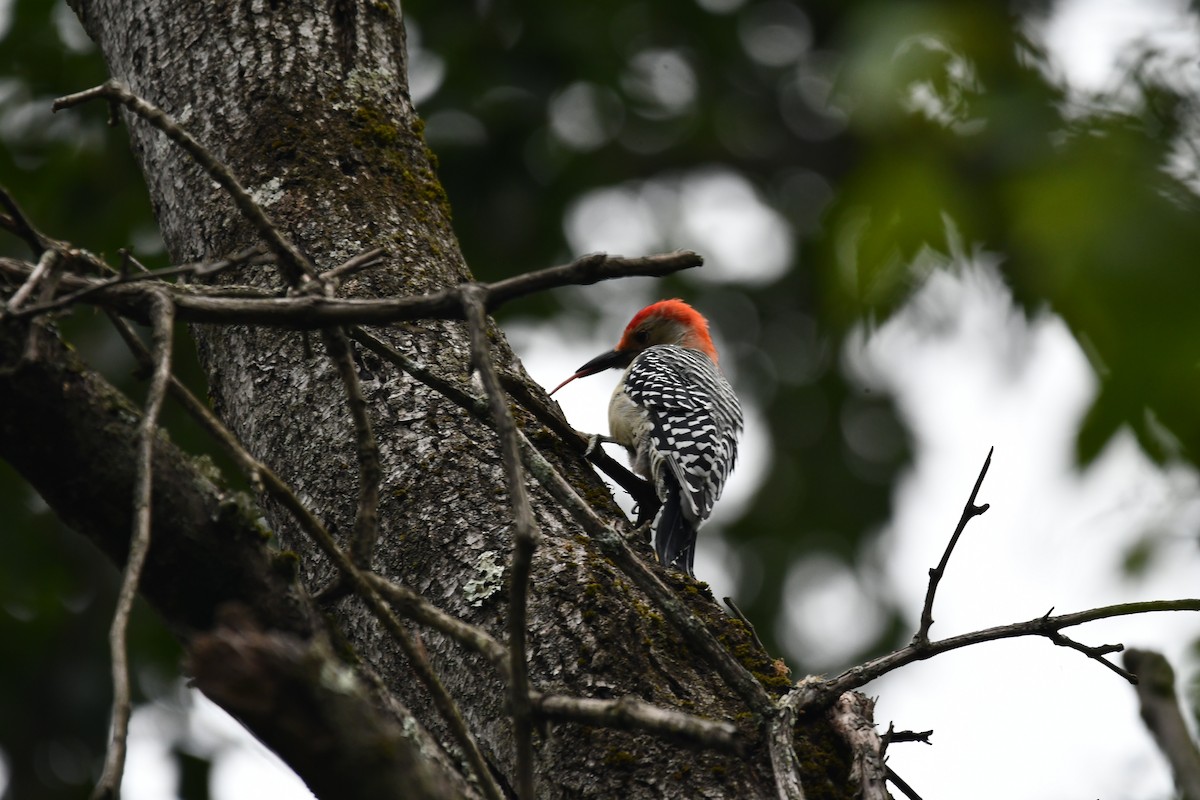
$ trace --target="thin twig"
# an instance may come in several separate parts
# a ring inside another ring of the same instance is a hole
[[[5,315],[10,315],[17,311],[33,292],[46,275],[52,271],[59,260],[59,253],[53,249],[47,249],[42,251],[35,268],[30,274],[28,278],[9,299],[4,310]]]
[[[514,519],[514,536],[510,575],[509,642],[510,664],[510,702],[513,719],[519,797],[528,800],[536,797],[532,748],[533,720],[526,654],[527,605],[532,559],[539,536],[526,488],[516,427],[494,365],[488,342],[482,290],[477,285],[462,286],[462,303],[470,334],[472,362],[479,374],[491,410],[493,425],[498,435]]]
[[[368,269],[381,264],[387,252],[382,248],[373,248],[356,255],[339,265],[322,273],[319,277],[321,281],[328,282],[346,277],[364,269]]]
[[[932,729],[920,732],[908,730],[898,731],[894,730],[894,725],[889,722],[889,729],[880,737],[885,750],[890,744],[899,743],[921,743],[932,746],[931,737],[934,731]]]
[[[259,204],[255,202],[230,169],[216,158],[166,112],[130,91],[126,85],[115,79],[110,79],[101,86],[56,99],[51,109],[55,112],[97,99],[104,99],[112,103],[119,103],[160,131],[184,150],[227,192],[240,212],[248,220],[278,258],[282,271],[291,284],[295,284],[302,276],[317,277],[317,272],[308,259],[273,223]]]
[[[378,535],[378,513],[380,484],[382,473],[379,450],[355,363],[346,333],[339,329],[322,329],[322,336],[325,347],[336,368],[344,389],[355,435],[355,442],[359,472],[359,493],[352,539],[350,545],[350,556],[359,568],[369,569]]]
[[[133,273],[100,280],[87,280],[84,287],[66,295],[21,309],[13,316],[22,317],[34,317],[58,311],[81,302],[93,295],[115,286],[136,283],[151,283],[173,277],[211,277],[223,271],[242,265],[272,263],[275,257],[263,253],[261,247],[256,245],[226,259],[214,262],[197,262],[145,273]]]
[[[759,648],[765,652],[766,649],[756,631],[755,627],[749,619],[735,602],[732,597],[723,597],[722,600],[733,613],[736,619],[742,622],[749,630],[754,641]]]
[[[132,251],[127,248],[122,247],[117,251],[121,259],[119,271],[122,276],[130,274],[129,265],[135,266],[140,274],[149,275],[152,271],[143,264],[133,255]]]
[[[93,799],[119,797],[124,768],[129,719],[131,712],[130,684],[126,638],[129,619],[141,574],[149,550],[151,534],[151,498],[153,482],[153,451],[158,431],[157,423],[171,375],[173,320],[173,307],[166,297],[160,297],[155,306],[153,333],[154,368],[141,421],[138,430],[138,458],[134,499],[134,525],[130,548],[110,632],[113,678],[113,705],[111,738],[102,774],[92,794]]]
[[[73,247],[63,242],[54,242],[51,247],[57,251],[62,262],[60,270],[62,283],[72,288],[85,288],[95,285],[98,279],[87,277],[82,273],[92,273],[99,275],[111,276],[116,274],[116,270],[97,256],[85,250]],[[37,266],[27,261],[0,256],[0,271],[10,277],[26,280]],[[143,287],[138,296],[137,306],[139,319],[149,322],[150,313],[144,309],[149,308],[152,298],[150,289]],[[174,287],[164,284],[153,287],[169,294]],[[128,304],[123,298],[114,303],[105,304],[114,308],[122,304]],[[21,313],[13,316],[25,316],[28,306]]]
[[[988,510],[990,504],[976,505],[976,499],[991,462],[994,446],[989,452],[965,506],[956,529],[951,538],[937,567],[929,569],[929,581],[921,617],[920,626],[913,639],[913,644],[920,646],[928,643],[930,627],[933,623],[932,611],[936,590],[945,570],[952,552],[967,524],[971,519],[984,513]]]
[[[703,747],[733,752],[741,752],[746,744],[733,723],[710,720],[647,703],[631,696],[614,700],[573,697],[558,695],[539,695],[535,693],[534,710],[541,719],[567,721],[621,730],[646,732],[693,747]]]
[[[511,667],[508,648],[486,631],[438,608],[413,589],[385,578],[375,573],[364,573],[364,579],[394,607],[410,619],[435,630],[487,659],[500,672],[507,685],[510,680],[509,671]]]
[[[1046,635],[1055,645],[1073,649],[1100,663],[1135,686],[1137,682],[1136,676],[1105,658],[1106,655],[1123,651],[1125,646],[1119,643],[1094,646],[1088,646],[1074,640],[1059,632],[1055,631]]]
[[[887,780],[891,783],[910,800],[923,800],[918,793],[909,786],[890,766],[885,766]]]
[[[485,306],[489,312],[511,300],[538,292],[570,285],[589,285],[605,280],[633,276],[661,277],[681,270],[703,266],[703,258],[693,251],[682,250],[671,253],[629,258],[598,253],[585,255],[568,264],[522,274],[490,284],[484,284],[486,292]]]
[[[32,224],[6,188],[0,185],[0,203],[7,213],[0,217],[0,225],[25,241],[31,249],[35,258],[40,258],[45,250],[51,248],[54,243],[37,229]]]

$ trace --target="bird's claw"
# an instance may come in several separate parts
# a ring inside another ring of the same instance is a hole
[[[584,452],[585,458],[590,456],[598,449],[600,444],[605,443],[613,443],[617,442],[614,438],[600,434],[593,434],[588,437],[587,447]]]

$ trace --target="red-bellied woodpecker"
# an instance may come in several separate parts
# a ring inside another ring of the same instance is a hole
[[[656,552],[661,563],[692,575],[697,528],[710,514],[735,463],[738,436],[743,426],[742,412],[734,391],[718,369],[718,357],[703,316],[678,298],[655,303],[638,312],[626,328],[616,348],[589,361],[550,393],[556,392],[572,380],[617,367],[626,368],[608,406],[611,438],[628,449],[633,470],[650,480],[662,505],[652,524]]]

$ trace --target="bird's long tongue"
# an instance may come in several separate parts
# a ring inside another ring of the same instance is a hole
[[[552,395],[564,386],[577,378],[585,377],[618,366],[626,366],[633,357],[627,352],[615,349],[604,353],[589,361],[582,366],[571,376],[557,386],[549,393]]]
[[[562,382],[551,391],[548,395],[552,396],[560,389],[577,378],[582,377],[587,373],[576,373]]]

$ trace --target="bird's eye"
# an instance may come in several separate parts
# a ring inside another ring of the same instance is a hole
[[[644,330],[639,330],[634,333],[634,340],[639,344],[644,344],[647,342],[649,334],[648,331],[643,329]]]

